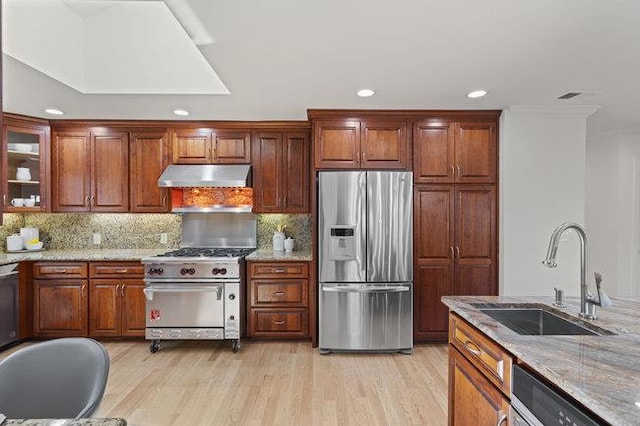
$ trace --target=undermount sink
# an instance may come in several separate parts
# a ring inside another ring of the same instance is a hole
[[[512,305],[501,307],[479,307],[479,311],[489,316],[500,323],[519,334],[524,335],[610,335],[614,334],[604,329],[585,322],[578,318],[574,318],[559,311],[558,314],[551,312],[552,308],[542,305],[534,307],[530,305],[519,307]]]

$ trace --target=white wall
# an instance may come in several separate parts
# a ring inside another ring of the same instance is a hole
[[[512,106],[502,111],[500,128],[500,251],[499,258],[500,295],[553,295],[554,286],[564,289],[566,295],[579,295],[579,240],[573,232],[568,232],[558,250],[557,261],[558,267],[553,269],[544,267],[541,262],[545,257],[551,232],[560,224],[567,221],[585,224],[585,171],[586,117],[595,111],[595,107],[536,107]]]
[[[640,133],[618,132],[588,139],[586,157],[586,222],[590,233],[591,263],[593,270],[603,273],[603,284],[610,295],[625,296],[638,296],[637,276],[638,272],[638,211],[640,175]]]

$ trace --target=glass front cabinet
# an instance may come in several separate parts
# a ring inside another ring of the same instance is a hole
[[[18,117],[5,114],[3,120],[3,145],[2,156],[3,204],[5,212],[40,212],[49,210],[49,201],[48,168],[50,129],[46,122]]]

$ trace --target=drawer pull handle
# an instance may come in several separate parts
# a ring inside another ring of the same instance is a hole
[[[63,269],[55,269],[54,272],[57,273],[66,273],[67,271],[67,269],[65,268],[61,268]]]
[[[276,273],[282,273],[286,272],[286,269],[284,268],[273,268],[273,272]]]
[[[285,323],[285,321],[283,320],[279,321],[273,320],[273,323],[276,325],[284,325]]]
[[[499,411],[499,414],[501,414],[497,421],[496,426],[500,426],[507,420],[508,416],[507,414],[503,413],[501,412],[503,411]]]
[[[275,296],[284,296],[285,294],[285,292],[283,291],[277,291],[272,293],[274,297]]]
[[[126,269],[117,269],[116,272],[119,273],[126,273],[129,271]]]
[[[478,345],[473,342],[469,340],[466,340],[464,344],[466,348],[467,349],[474,354],[478,356],[479,356],[483,353],[482,352]]]

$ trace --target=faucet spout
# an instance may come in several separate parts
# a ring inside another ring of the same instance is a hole
[[[571,229],[575,230],[579,237],[580,241],[580,296],[581,309],[580,316],[589,319],[596,319],[595,315],[592,315],[587,312],[587,303],[588,287],[586,279],[586,274],[588,254],[587,245],[587,238],[585,229],[580,224],[572,222],[565,222],[556,228],[553,232],[550,240],[546,258],[541,262],[547,267],[552,268],[557,266],[556,261],[556,255],[561,236],[566,230]]]

